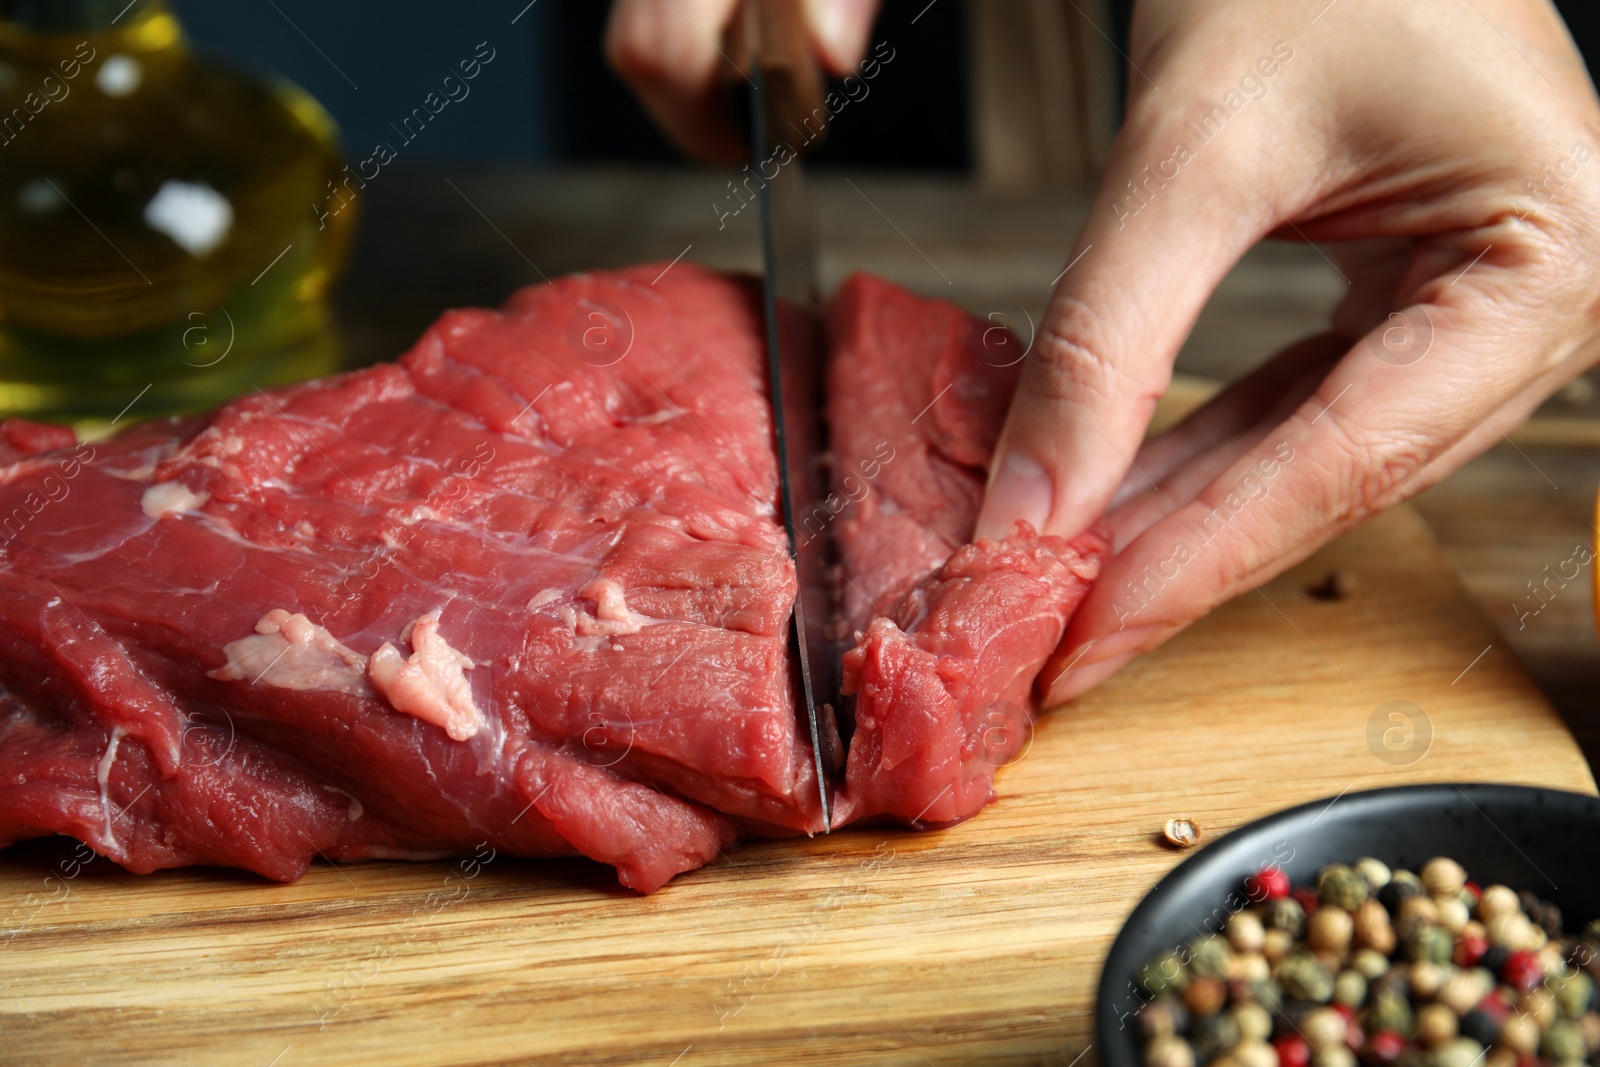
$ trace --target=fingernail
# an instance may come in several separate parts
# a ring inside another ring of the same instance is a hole
[[[1160,623],[1135,626],[1115,631],[1087,642],[1066,658],[1066,664],[1047,688],[1046,705],[1051,706],[1068,701],[1093,688],[1118,671],[1139,653],[1155,646],[1177,628]]]
[[[834,0],[812,0],[809,6],[813,31],[818,41],[828,54],[828,59],[840,64],[851,43],[847,40],[848,26],[843,5]]]
[[[976,532],[976,537],[1001,538],[1015,534],[1017,520],[1027,521],[1037,531],[1043,531],[1053,503],[1053,485],[1049,475],[1038,461],[1021,451],[1012,450],[1007,452],[987,491]]]

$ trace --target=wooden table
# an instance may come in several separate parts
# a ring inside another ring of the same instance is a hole
[[[250,877],[190,869],[135,879],[97,860],[80,873],[61,846],[21,847],[0,863],[0,899],[13,903],[9,943],[0,943],[0,1061],[21,1064],[460,1064],[1049,1064],[1069,1067],[1092,1042],[1097,964],[1135,901],[1182,856],[1160,843],[1159,826],[1177,814],[1197,819],[1209,838],[1280,807],[1391,783],[1472,779],[1538,783],[1594,791],[1593,779],[1562,724],[1508,653],[1482,650],[1493,641],[1415,513],[1395,510],[1249,597],[1236,600],[1087,697],[1040,720],[1025,758],[1001,773],[998,801],[974,820],[937,834],[866,828],[815,839],[752,844],[644,899],[617,889],[609,870],[575,860],[318,866],[298,884],[272,887]],[[1362,591],[1344,602],[1317,601],[1305,591],[1333,567],[1356,574]],[[1390,701],[1409,701],[1415,731],[1407,743],[1383,744]]]
[[[0,899],[10,907],[0,946],[0,1061],[13,1064],[644,1064],[684,1067],[745,1063],[1074,1064],[1091,1043],[1098,961],[1136,899],[1182,856],[1159,843],[1158,827],[1175,814],[1196,818],[1210,839],[1258,815],[1316,797],[1405,781],[1526,781],[1593,792],[1595,781],[1569,734],[1487,618],[1470,600],[1414,509],[1398,509],[1212,616],[1077,703],[1041,719],[1025,759],[1001,773],[998,802],[976,819],[937,835],[878,829],[749,846],[645,899],[618,890],[607,871],[582,861],[320,866],[291,887],[209,870],[131,877],[52,842],[22,846],[0,858]],[[732,234],[704,236],[703,176],[562,175],[524,178],[419,175],[374,186],[365,247],[344,305],[357,356],[391,355],[445,302],[491,302],[532,275],[676,254],[683,249],[719,266],[744,263]],[[958,191],[944,183],[819,182],[824,211],[839,210],[827,270],[864,265],[983,309],[1043,296],[1074,219],[1065,208],[997,203],[957,212]],[[1431,511],[1457,523],[1457,550],[1498,594],[1536,554],[1558,549],[1577,489],[1542,491],[1515,468],[1518,453],[1488,459]],[[1485,553],[1492,528],[1463,503],[1504,483],[1528,493],[1522,514],[1550,522],[1539,543]],[[1250,299],[1231,288],[1225,300],[1256,301],[1260,314],[1240,312],[1236,332],[1263,347],[1308,325],[1260,290]],[[1555,648],[1577,647],[1559,635],[1579,625],[1559,598],[1528,627]],[[1333,568],[1356,574],[1360,591],[1342,602],[1316,600],[1306,590]],[[1410,701],[1417,733],[1398,748],[1381,740],[1390,701]],[[1526,452],[1560,486],[1579,484],[1584,464]],[[1197,335],[1196,361],[1228,331],[1217,323]],[[1292,255],[1257,278],[1296,276]]]

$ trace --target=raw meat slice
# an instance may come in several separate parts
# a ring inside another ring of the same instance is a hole
[[[446,853],[488,844],[515,855],[584,853],[615,864],[624,883],[647,891],[731,845],[737,833],[801,833],[821,829],[810,758],[797,729],[788,673],[786,615],[795,583],[774,510],[776,487],[754,289],[747,283],[681,265],[652,286],[660,268],[570,278],[515,295],[504,310],[450,312],[399,363],[241,399],[204,418],[152,424],[98,444],[68,473],[57,451],[12,464],[0,477],[0,516],[24,508],[0,562],[0,679],[11,708],[0,726],[0,842],[42,832],[70,832],[137,872],[184,863],[238,864],[277,878],[298,876],[311,858]],[[615,314],[632,347],[613,367],[567,338],[592,313]],[[71,495],[50,500],[49,479],[63,480]]]
[[[844,570],[843,615],[859,636],[845,663],[845,692],[855,695],[855,730],[848,752],[845,787],[832,815],[835,826],[878,815],[924,825],[946,824],[972,816],[992,798],[994,772],[1018,753],[1026,739],[1034,705],[1029,688],[1097,574],[1109,546],[1098,531],[1069,540],[1039,536],[1023,523],[1014,537],[970,545],[991,456],[1019,373],[1021,348],[1007,332],[948,303],[920,299],[876,277],[856,274],[844,283],[830,306],[829,416],[836,499],[843,500],[835,532]]]
[[[0,464],[9,464],[36,454],[52,450],[70,448],[77,444],[76,435],[69,428],[14,419],[0,422]]]
[[[0,843],[70,833],[133,871],[218,863],[290,880],[315,858],[429,857],[479,848],[527,856],[582,854],[615,866],[623,884],[648,892],[746,837],[809,833],[822,829],[808,742],[796,719],[786,625],[796,583],[776,514],[775,463],[763,380],[757,294],[750,283],[683,264],[571,277],[514,294],[503,310],[448,312],[400,362],[240,399],[208,415],[144,424],[107,441],[77,445],[59,429],[0,423]],[[1093,569],[1098,542],[1019,536],[963,549],[1014,372],[984,367],[981,321],[861,277],[848,283],[833,307],[836,440],[841,463],[863,464],[877,446],[851,429],[893,431],[896,453],[837,522],[847,576],[890,614],[873,620],[868,597],[846,603],[849,625],[866,631],[849,662],[858,718],[839,822],[878,816],[929,824],[968,816],[988,799],[997,746],[975,731],[996,714],[1013,728],[1027,719],[1028,687]]]

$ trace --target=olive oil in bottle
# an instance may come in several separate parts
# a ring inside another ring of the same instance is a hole
[[[325,374],[339,362],[325,297],[347,249],[354,211],[320,212],[329,183],[342,176],[334,124],[313,98],[286,82],[252,78],[193,54],[165,0],[0,0],[0,415],[71,422],[86,430],[142,416],[203,408],[253,388]]]

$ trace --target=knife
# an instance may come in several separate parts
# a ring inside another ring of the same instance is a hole
[[[823,506],[827,436],[822,411],[825,366],[818,301],[815,224],[799,157],[800,148],[815,143],[817,127],[825,122],[822,75],[811,47],[799,0],[745,0],[729,32],[729,52],[746,85],[751,165],[757,184],[758,216],[764,273],[763,288],[769,387],[773,406],[782,516],[799,584],[791,622],[800,678],[800,693],[812,744],[824,832],[830,827],[829,775],[843,763],[834,715],[840,704],[842,644],[833,636],[836,598],[832,577],[830,514]]]

